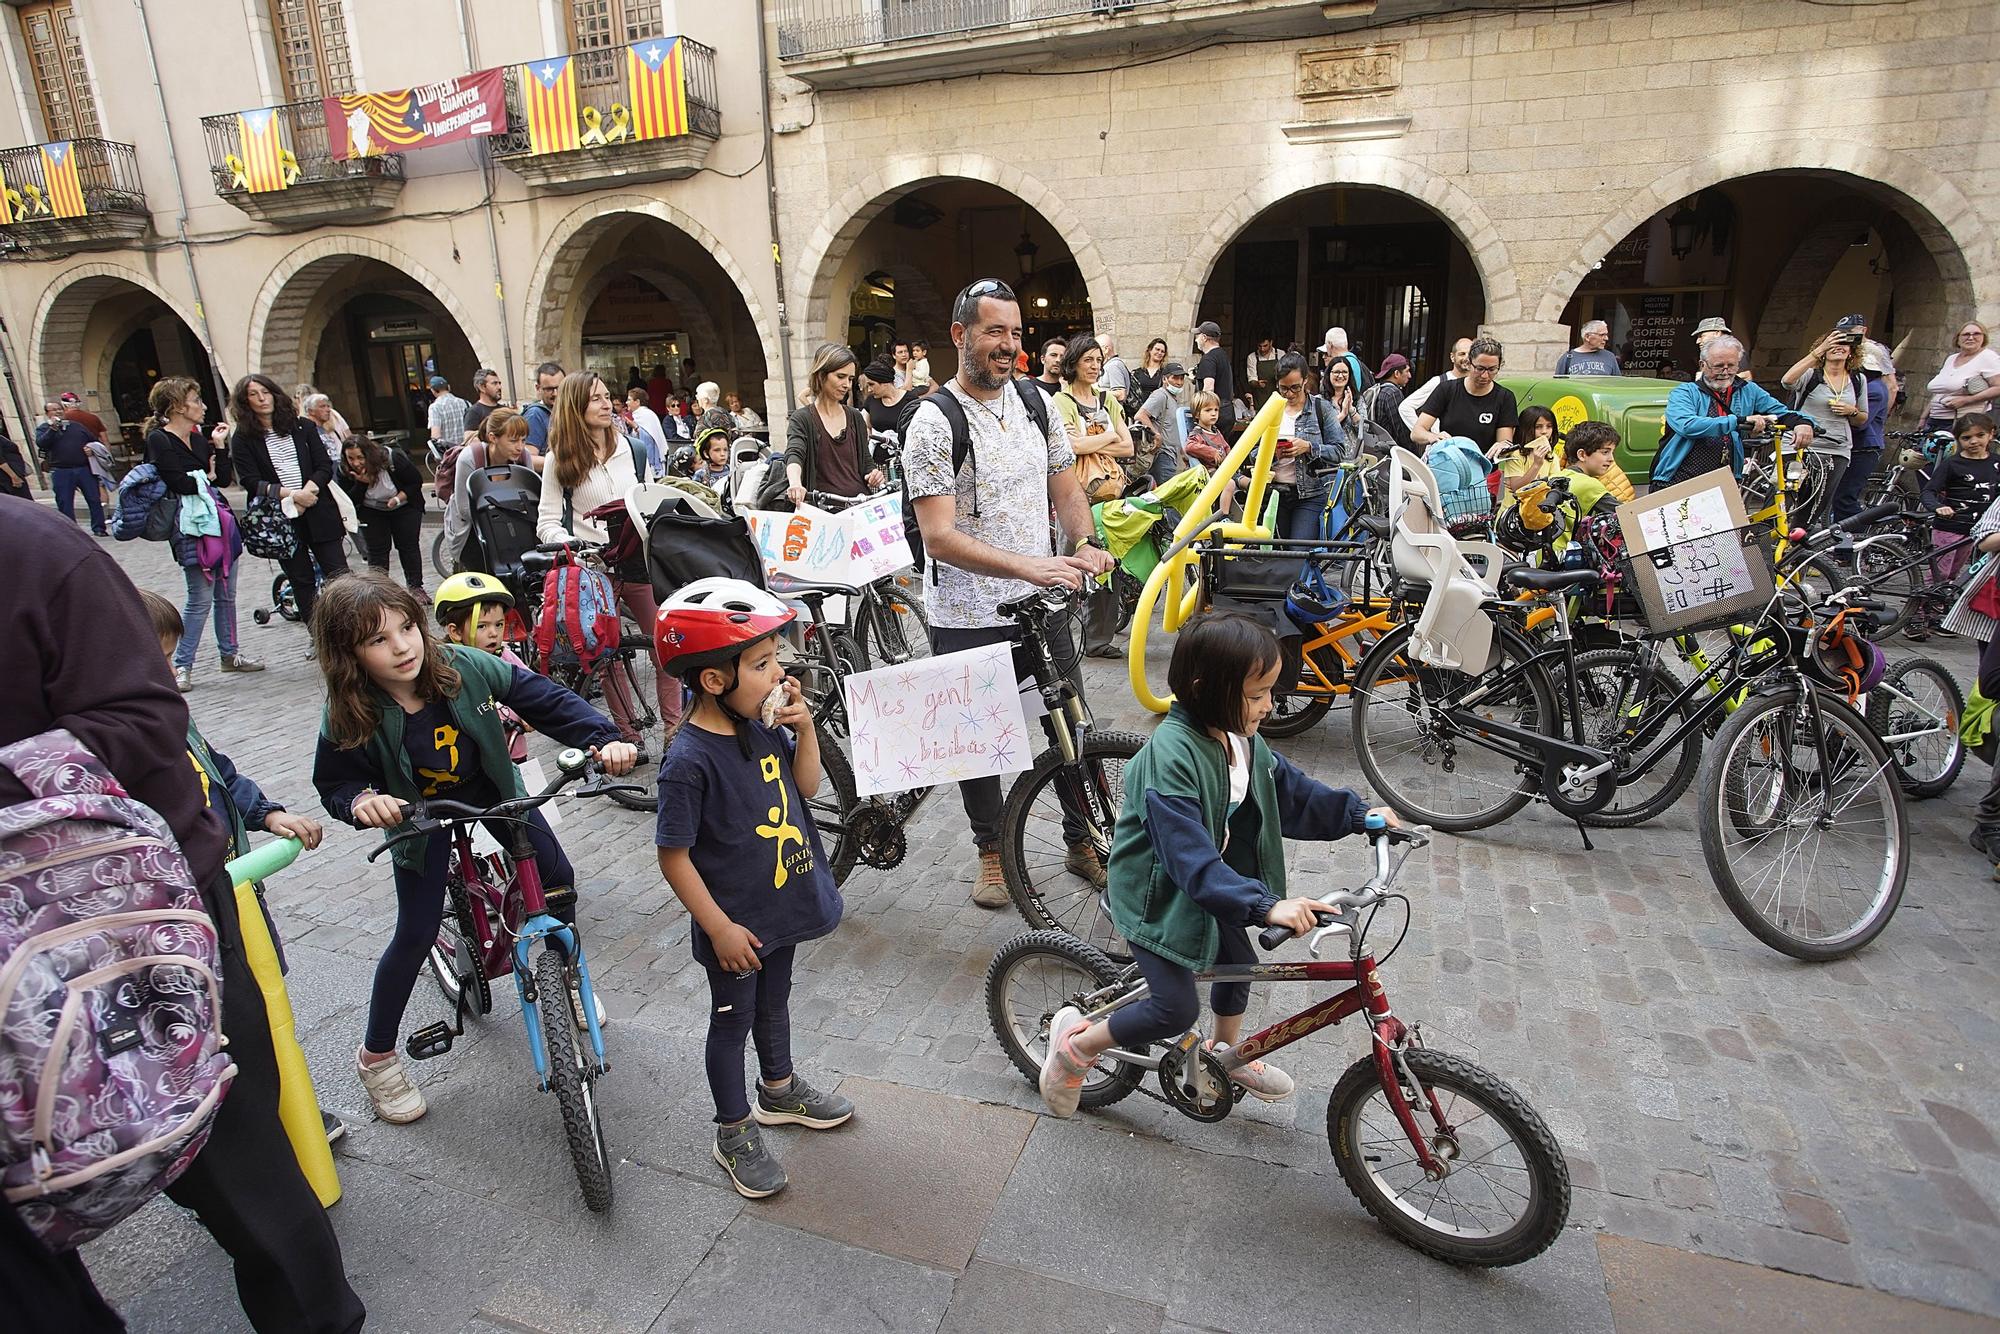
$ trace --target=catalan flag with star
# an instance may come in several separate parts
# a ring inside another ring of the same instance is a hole
[[[520,66],[520,84],[523,91],[532,153],[540,154],[579,148],[578,101],[572,56],[550,58]]]
[[[80,185],[73,144],[69,142],[53,142],[42,145],[41,151],[44,162],[44,176],[50,207],[55,216],[65,218],[81,217],[87,212]]]
[[[641,140],[682,135],[689,131],[685,91],[683,43],[680,39],[651,39],[628,47],[628,94],[630,99],[634,139]]]
[[[285,189],[288,185],[282,159],[283,147],[277,113],[272,107],[238,113],[239,149],[246,186],[250,192],[265,192]]]

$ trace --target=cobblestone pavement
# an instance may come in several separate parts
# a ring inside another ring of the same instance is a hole
[[[800,1067],[852,1094],[862,1111],[850,1133],[778,1137],[797,1184],[774,1208],[727,1193],[707,1153],[710,1115],[698,1057],[706,988],[688,953],[686,917],[656,872],[647,816],[569,801],[560,833],[577,864],[593,965],[612,1014],[613,1075],[601,1086],[620,1199],[609,1219],[585,1213],[514,1024],[491,1017],[449,1055],[417,1067],[432,1114],[405,1130],[374,1123],[350,1068],[378,943],[394,922],[388,873],[362,860],[374,838],[342,827],[269,887],[293,963],[294,1001],[321,1098],[355,1128],[338,1153],[348,1197],[334,1210],[352,1272],[381,1329],[708,1329],[781,1327],[790,1314],[816,1328],[1295,1328],[1368,1273],[1374,1328],[1401,1328],[1455,1315],[1487,1328],[1611,1328],[1622,1291],[1598,1252],[1615,1237],[2000,1316],[2000,1142],[2000,981],[1992,956],[2000,892],[1963,837],[1988,771],[1975,761],[1951,793],[1911,807],[1917,864],[1899,915],[1858,958],[1814,967],[1769,952],[1730,917],[1705,874],[1687,803],[1642,830],[1598,832],[1596,854],[1542,807],[1476,836],[1442,838],[1406,872],[1416,919],[1387,974],[1400,1012],[1516,1085],[1558,1132],[1577,1185],[1570,1234],[1542,1260],[1502,1274],[1456,1273],[1389,1242],[1350,1199],[1329,1161],[1323,1108],[1334,1080],[1363,1049],[1350,1025],[1286,1052],[1298,1096],[1205,1127],[1140,1097],[1070,1123],[1050,1121],[990,1036],[980,984],[988,958],[1022,923],[969,905],[970,840],[955,800],[934,801],[919,817],[903,867],[851,877],[843,927],[801,952],[793,1010]],[[189,702],[206,735],[281,800],[318,814],[308,775],[320,693],[300,626],[253,626],[245,598],[244,648],[271,665],[262,677],[222,677],[206,644]],[[91,1249],[100,1279],[141,1330],[241,1328],[223,1259],[187,1217],[162,1203]],[[1355,780],[1343,714],[1282,749],[1322,779]],[[1090,663],[1090,688],[1105,726],[1146,727],[1116,664]],[[1294,845],[1294,882],[1311,887],[1364,874],[1357,851]],[[160,545],[114,547],[135,582],[178,599],[181,583]],[[1948,1313],[1900,1305],[1887,1323],[1940,1329]],[[406,1028],[444,1015],[426,974]],[[1274,1239],[1289,1256],[1338,1255],[1343,1274],[1263,1253]],[[1970,651],[1949,641],[1930,650],[1969,676]],[[1265,987],[1253,1002],[1253,1023],[1285,1001]],[[270,566],[249,561],[243,582],[268,584]]]

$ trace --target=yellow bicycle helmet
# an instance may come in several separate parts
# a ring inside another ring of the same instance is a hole
[[[454,607],[483,604],[497,604],[511,610],[515,605],[514,597],[496,577],[482,572],[471,571],[452,575],[441,583],[434,596],[433,610],[440,623],[444,622],[447,612]]]

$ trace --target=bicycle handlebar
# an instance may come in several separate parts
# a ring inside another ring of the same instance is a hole
[[[1390,849],[1397,844],[1407,844],[1411,853],[1429,844],[1432,830],[1426,826],[1390,827],[1369,831],[1368,836],[1376,858],[1376,874],[1357,891],[1335,890],[1319,897],[1318,902],[1327,908],[1320,916],[1335,919],[1332,923],[1320,927],[1312,942],[1315,954],[1319,936],[1340,927],[1338,917],[1342,910],[1371,908],[1382,901],[1401,866],[1400,860],[1392,870],[1390,863]],[[1274,950],[1297,934],[1286,926],[1270,925],[1259,934],[1259,944],[1266,951]]]
[[[592,772],[604,775],[603,765],[580,749],[571,746],[556,757],[558,773],[541,792],[507,800],[485,808],[444,799],[405,801],[407,830],[388,837],[367,855],[370,862],[399,844],[440,831],[451,826],[484,819],[503,818],[538,807],[557,796],[562,790]],[[625,790],[642,794],[646,789],[637,785],[606,782],[595,783],[575,795],[595,797]]]

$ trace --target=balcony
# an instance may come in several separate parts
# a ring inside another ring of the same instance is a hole
[[[359,220],[379,215],[394,207],[404,186],[402,159],[396,155],[341,160],[332,156],[320,100],[285,103],[272,108],[282,150],[278,166],[285,188],[250,190],[243,133],[237,113],[207,116],[201,122],[216,194],[251,217],[288,229]]]
[[[1020,62],[1006,67],[1054,71],[1056,52],[1064,63],[1090,63],[1164,49],[1199,39],[1322,38],[1417,11],[1419,0],[1101,0],[778,0],[776,7],[777,48],[783,73],[820,89],[860,88],[993,72],[998,62]]]
[[[146,234],[151,217],[140,183],[134,146],[95,137],[60,143],[31,145],[0,150],[0,176],[4,176],[6,208],[0,231],[0,246],[10,258],[50,258],[85,250],[118,248]],[[74,187],[67,169],[74,166]]]
[[[579,51],[572,56],[582,147],[537,153],[532,146],[521,80],[525,77],[519,64],[505,67],[508,132],[488,137],[494,157],[536,187],[554,193],[570,193],[601,188],[686,178],[701,169],[721,132],[713,49],[683,36],[683,80],[687,133],[651,139],[632,138],[625,46]]]

